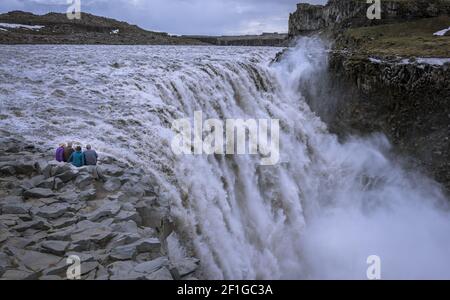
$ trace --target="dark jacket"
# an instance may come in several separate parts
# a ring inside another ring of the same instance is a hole
[[[87,150],[83,153],[86,166],[87,165],[96,165],[97,163],[98,156],[96,152],[97,151],[91,150]]]
[[[74,154],[74,149],[71,147],[66,147],[64,150],[64,162],[69,162],[69,159],[72,154],[73,152]]]
[[[77,152],[73,152],[71,156],[69,158],[68,162],[73,163],[71,164],[77,167],[81,167],[85,165],[85,162],[83,153],[80,151],[75,151]]]

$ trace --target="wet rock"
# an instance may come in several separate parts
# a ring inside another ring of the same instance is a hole
[[[58,219],[52,222],[51,221],[51,226],[56,229],[64,228],[74,224],[78,222],[79,218],[77,217],[74,217],[70,218],[64,218]]]
[[[90,185],[92,183],[93,177],[89,174],[83,174],[76,177],[75,184],[78,188],[83,189]]]
[[[68,171],[71,171],[71,167],[69,164],[61,163],[54,161],[53,161],[48,164],[51,166],[50,176],[53,177],[61,177],[58,175],[60,175]]]
[[[49,219],[54,219],[58,218],[62,216],[72,208],[67,204],[63,203],[56,203],[51,205],[39,208],[39,211],[35,214],[37,215],[44,218]]]
[[[22,215],[28,214],[32,206],[25,203],[10,203],[8,204],[3,205],[1,210],[2,212],[2,214],[12,214],[19,215],[24,214]]]
[[[42,243],[41,246],[45,253],[46,252],[52,254],[54,254],[60,256],[64,255],[64,254],[70,243],[69,242],[61,241],[46,241]]]
[[[54,189],[55,185],[55,179],[53,178],[50,178],[43,180],[36,184],[35,186],[41,188],[50,189]]]
[[[0,278],[6,270],[7,268],[11,266],[11,262],[9,257],[4,253],[0,253]]]
[[[5,166],[0,168],[0,175],[3,176],[12,176],[16,174],[16,173],[15,169],[11,166]]]
[[[54,180],[54,184],[53,189],[58,190],[59,190],[64,186],[64,182],[59,178],[55,178]]]
[[[78,172],[75,171],[71,169],[70,169],[59,175],[55,175],[55,177],[61,179],[62,182],[65,183],[66,183],[72,180],[76,177]]]
[[[139,214],[135,211],[129,211],[121,210],[115,217],[115,222],[125,222],[131,220],[137,223],[137,224],[142,222],[141,221]]]
[[[103,164],[97,168],[97,172],[102,175],[100,176],[103,177],[110,176],[115,177],[119,177],[123,175],[125,170],[115,165],[109,165]]]
[[[115,203],[107,203],[102,206],[94,211],[84,216],[88,219],[93,222],[97,222],[102,220],[106,218],[115,217],[113,216],[117,215],[121,208],[121,206]]]
[[[198,259],[192,258],[186,258],[182,260],[175,263],[174,264],[174,265],[178,272],[181,277],[183,277],[189,275],[193,273],[198,269],[200,261]]]
[[[59,276],[55,275],[49,275],[45,276],[42,276],[38,279],[40,280],[49,281],[56,281],[63,280],[63,278]]]
[[[150,274],[164,267],[169,265],[169,261],[167,257],[161,257],[151,261],[145,262],[137,265],[134,269],[135,272],[141,273]]]
[[[27,230],[29,229],[46,230],[50,229],[51,226],[49,224],[42,220],[32,220],[34,221],[24,222],[12,228],[18,232],[22,232]]]
[[[118,262],[115,262],[107,266],[107,270],[110,276],[109,280],[140,280],[145,279],[145,275],[143,273],[139,273],[134,271],[135,263],[131,261],[122,261]]]
[[[112,230],[107,227],[98,227],[96,228],[90,228],[86,230],[72,235],[71,238],[73,242],[71,247],[69,249],[73,251],[81,251],[94,250],[100,248],[105,247],[108,242],[113,238],[115,234],[110,231]]]
[[[113,248],[109,257],[113,260],[134,260],[137,254],[144,252],[156,253],[160,251],[160,247],[161,247],[160,243],[158,239],[143,239],[145,240],[140,240],[130,244]]]
[[[92,188],[86,191],[81,192],[78,197],[80,201],[88,201],[93,200],[95,199],[97,194],[95,189]]]
[[[163,267],[158,270],[148,275],[145,276],[146,280],[172,280],[174,279],[171,273],[167,267]]]
[[[26,250],[21,250],[16,253],[16,258],[25,266],[32,271],[37,272],[47,269],[54,266],[61,261],[61,258],[57,256],[49,254]]]
[[[135,221],[129,220],[130,221],[119,223],[117,223],[112,227],[115,232],[130,233],[138,233],[138,227]]]
[[[121,182],[122,181],[118,178],[113,177],[113,178],[108,179],[103,186],[105,190],[109,192],[113,192],[119,190],[122,185]]]
[[[4,215],[0,215],[0,224],[1,224],[7,227],[11,227],[16,225],[19,223],[20,219],[17,215],[12,215],[6,214]]]
[[[33,198],[49,198],[55,196],[55,195],[52,190],[43,188],[33,188],[29,190],[28,190],[23,193],[23,195],[26,199]]]
[[[151,206],[151,204],[145,201],[140,201],[136,206],[136,211],[138,212],[140,217],[142,221],[142,226],[154,228],[159,228],[161,225],[162,220],[169,214],[167,210],[168,209]]]
[[[17,269],[13,270],[13,269],[5,271],[5,272],[1,278],[1,279],[6,280],[36,280],[40,277],[40,273],[33,272]]]

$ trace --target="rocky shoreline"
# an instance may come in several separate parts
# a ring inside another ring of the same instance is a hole
[[[65,279],[68,268],[67,258],[72,255],[79,257],[81,264],[81,279],[94,280],[154,280],[195,279],[198,275],[199,260],[193,257],[182,257],[171,255],[169,244],[176,236],[173,231],[174,227],[170,220],[170,204],[159,197],[157,184],[145,170],[124,164],[111,157],[103,155],[98,166],[88,166],[76,168],[68,164],[52,161],[52,149],[39,149],[33,145],[22,142],[10,137],[2,137],[0,144],[0,279],[34,279],[57,280]]]

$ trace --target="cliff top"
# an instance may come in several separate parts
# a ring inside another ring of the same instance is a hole
[[[343,35],[346,42],[351,46],[356,49],[362,54],[378,56],[425,57],[450,57],[450,31],[444,33],[445,29],[450,27],[450,16],[439,16],[441,17],[423,19],[395,24],[391,24],[369,27],[349,28]],[[441,35],[436,34],[441,31]]]

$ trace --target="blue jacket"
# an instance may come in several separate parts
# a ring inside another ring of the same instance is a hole
[[[81,152],[77,152],[79,151],[72,153],[68,161],[69,162],[73,165],[77,167],[81,167],[85,165],[85,161],[83,153],[80,151]]]

